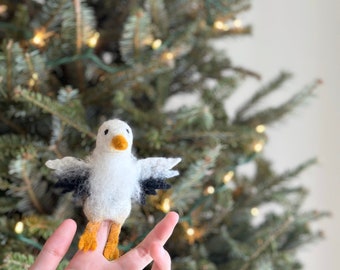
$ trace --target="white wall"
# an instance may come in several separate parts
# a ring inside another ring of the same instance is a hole
[[[335,270],[340,269],[340,197],[340,48],[340,0],[253,0],[252,9],[244,14],[240,15],[241,19],[253,25],[253,35],[249,37],[233,39],[218,42],[218,48],[226,48],[234,63],[256,71],[262,75],[262,81],[250,80],[243,85],[240,95],[233,100],[244,97],[249,89],[253,89],[270,80],[282,70],[291,71],[295,77],[285,85],[285,90],[298,90],[320,77],[324,82],[317,90],[317,96],[281,123],[268,130],[269,141],[264,153],[273,160],[275,167],[280,171],[290,168],[311,157],[317,156],[320,163],[301,175],[298,180],[310,189],[310,194],[305,205],[308,209],[313,208],[330,211],[334,214],[332,218],[317,223],[313,228],[322,230],[325,234],[326,240],[307,246],[301,252],[301,257],[307,270],[317,270],[324,269]],[[285,94],[276,96],[270,102],[276,102],[281,100]],[[229,108],[234,105],[229,103]]]

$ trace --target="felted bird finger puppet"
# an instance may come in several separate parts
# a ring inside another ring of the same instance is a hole
[[[53,169],[58,180],[56,186],[62,188],[64,192],[74,192],[74,196],[80,198],[83,202],[83,209],[88,221],[85,230],[80,238],[78,246],[80,250],[87,251],[96,249],[97,245],[96,237],[101,223],[105,220],[111,220],[111,226],[108,238],[103,254],[109,261],[119,257],[118,243],[121,227],[131,212],[131,204],[133,200],[145,203],[146,195],[156,194],[156,189],[167,189],[171,186],[164,180],[179,175],[178,171],[171,169],[180,162],[182,158],[169,158],[157,157],[138,159],[132,155],[133,134],[130,126],[123,121],[115,119],[104,122],[100,127],[97,135],[95,148],[85,161],[72,157],[66,157],[59,159],[46,161],[46,167]]]

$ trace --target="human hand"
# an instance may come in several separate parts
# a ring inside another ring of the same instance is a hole
[[[175,226],[178,221],[178,214],[174,212],[169,212],[163,220],[161,220],[139,245],[116,260],[114,261],[109,261],[105,259],[102,253],[106,242],[109,230],[109,222],[103,222],[97,236],[98,246],[96,250],[87,252],[79,251],[74,255],[66,269],[71,270],[76,270],[97,269],[104,270],[108,269],[115,270],[121,270],[125,269],[132,270],[138,270],[143,268],[153,261],[152,270],[171,270],[171,259],[168,253],[163,247],[166,242],[171,235]],[[76,225],[75,221],[68,219],[63,222],[56,230],[47,241],[37,258],[35,262],[30,268],[30,270],[55,270],[66,253],[76,232]]]

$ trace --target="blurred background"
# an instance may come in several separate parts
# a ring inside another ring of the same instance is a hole
[[[306,270],[340,269],[337,253],[340,242],[338,233],[339,147],[339,98],[336,93],[340,87],[339,74],[340,2],[335,0],[283,0],[277,1],[259,0],[127,0],[21,1],[0,0],[0,93],[0,262],[0,270],[28,269],[42,245],[63,218],[73,217],[79,225],[79,235],[86,223],[80,206],[54,188],[56,180],[43,164],[48,160],[70,155],[83,158],[93,147],[95,132],[99,123],[114,116],[124,119],[134,127],[136,154],[141,157],[154,156],[182,156],[180,181],[175,180],[170,192],[160,192],[144,206],[136,206],[124,228],[120,249],[127,251],[138,242],[170,208],[181,213],[181,221],[167,247],[173,258],[172,269],[199,270],[300,269],[295,254],[297,250]],[[299,204],[305,196],[305,186],[310,192],[302,212]],[[314,222],[325,215],[324,211],[330,211],[334,216]],[[319,229],[325,240],[305,245],[310,240],[320,239]],[[67,258],[77,249],[75,240]],[[315,98],[308,97],[316,84]],[[320,162],[310,168],[315,156]],[[212,42],[220,51],[213,50],[208,43]],[[287,80],[292,73],[295,78]]]
[[[287,88],[294,90],[300,89],[315,79],[321,79],[323,83],[318,89],[316,97],[300,108],[278,125],[268,128],[269,142],[265,149],[265,154],[274,162],[274,167],[281,171],[311,157],[316,156],[319,161],[318,165],[311,167],[298,178],[311,190],[304,207],[332,211],[332,218],[322,220],[316,224],[317,228],[322,229],[325,235],[325,240],[304,247],[300,255],[304,262],[305,268],[309,270],[330,269],[340,269],[340,262],[338,252],[340,245],[339,223],[340,219],[340,183],[339,179],[340,171],[340,93],[340,1],[332,0],[325,1],[319,0],[283,0],[279,1],[263,0],[253,0],[251,11],[247,11],[242,19],[246,23],[250,23],[253,27],[253,36],[229,40],[227,45],[221,41],[216,44],[221,49],[227,46],[229,54],[233,56],[234,64],[239,64],[255,71],[262,75],[262,81],[266,82],[281,70],[292,72],[294,76]],[[227,103],[229,109],[237,106],[239,100],[247,96],[252,89],[256,89],[258,84],[255,80],[246,82],[234,98]],[[278,95],[272,96],[268,103],[278,102],[286,97],[282,91]]]

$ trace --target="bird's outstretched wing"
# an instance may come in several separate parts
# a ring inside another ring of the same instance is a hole
[[[144,204],[145,202],[146,195],[155,195],[157,189],[168,189],[172,186],[170,184],[166,183],[166,179],[179,175],[179,171],[171,169],[180,162],[182,158],[171,158],[155,157],[151,158],[141,159],[137,161],[140,169],[140,174],[139,181],[141,189],[140,203]]]
[[[82,160],[72,157],[65,157],[61,159],[49,160],[44,164],[49,168],[55,170],[55,174],[58,180],[56,184],[56,188],[61,188],[63,192],[74,192],[73,195],[74,197],[82,199],[86,198],[89,194],[88,179],[90,175],[90,168],[88,164]]]

